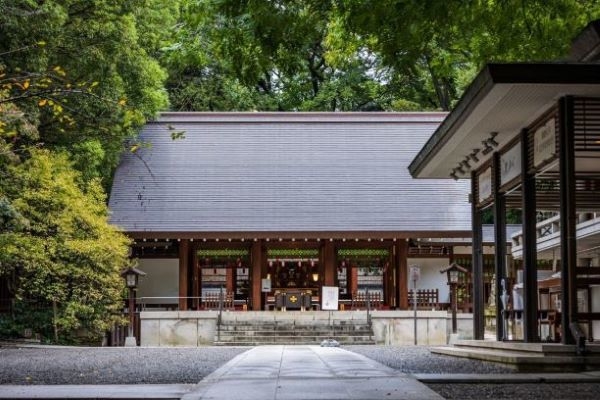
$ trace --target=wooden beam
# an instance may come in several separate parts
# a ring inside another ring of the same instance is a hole
[[[189,240],[185,239],[179,243],[179,306],[179,310],[187,310],[187,301],[186,297],[188,297],[188,277],[189,255]]]

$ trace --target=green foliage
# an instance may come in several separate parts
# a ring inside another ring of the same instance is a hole
[[[545,61],[563,58],[567,53],[570,41],[590,20],[600,17],[600,3],[593,0],[482,0],[466,2],[457,0],[442,1],[362,0],[338,0],[337,4],[343,29],[356,35],[381,57],[382,63],[392,69],[393,80],[399,83],[398,98],[419,104],[423,108],[449,110],[477,71],[487,62],[527,61]]]
[[[179,110],[301,110],[324,111],[412,110],[451,109],[476,72],[487,62],[554,60],[565,56],[571,38],[589,21],[600,16],[600,3],[592,0],[487,0],[483,1],[325,0],[254,1],[222,0],[214,1],[186,0],[183,5],[176,41],[165,49],[163,60],[171,71],[168,83],[172,106]]]
[[[167,106],[167,96],[163,86],[166,74],[152,56],[169,38],[169,27],[162,22],[174,24],[177,17],[178,2],[162,0],[142,0],[133,2],[116,0],[55,0],[40,2],[25,0],[0,0],[0,113],[0,151],[26,153],[27,148],[33,146],[67,150],[77,161],[77,166],[84,166],[79,160],[86,159],[84,178],[101,177],[105,188],[109,187],[111,175],[126,138],[132,136],[145,121]],[[13,113],[19,114],[20,128],[10,121]]]
[[[127,263],[128,239],[108,223],[104,195],[98,179],[92,179],[80,189],[81,175],[74,171],[66,155],[36,150],[26,162],[8,168],[0,189],[4,196],[0,204],[3,216],[0,237],[0,275],[11,277],[17,308],[23,311],[13,313],[12,326],[30,328],[47,339],[72,342],[84,336],[88,340],[98,340],[115,319],[115,315],[120,309],[123,284],[120,271]]]
[[[337,28],[334,22],[336,13],[331,1],[238,1],[234,0],[204,1],[183,0],[182,21],[178,28],[177,42],[165,48],[164,62],[170,73],[168,84],[173,109],[186,111],[197,110],[251,110],[360,111],[391,109],[391,86],[384,82],[386,71],[365,47],[356,45],[345,55],[328,54],[328,31]],[[347,33],[338,29],[343,36]]]

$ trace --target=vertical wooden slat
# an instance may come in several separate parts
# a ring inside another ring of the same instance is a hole
[[[187,301],[186,297],[188,297],[188,277],[189,255],[189,239],[182,239],[179,245],[179,310],[187,310]]]

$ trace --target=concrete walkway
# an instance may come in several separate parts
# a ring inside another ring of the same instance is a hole
[[[197,388],[182,398],[186,400],[202,399],[221,400],[291,400],[384,399],[417,399],[422,400],[443,398],[415,379],[360,355],[337,348],[312,346],[260,346],[240,355],[201,381]]]

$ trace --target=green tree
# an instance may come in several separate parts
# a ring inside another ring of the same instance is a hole
[[[105,198],[98,179],[87,182],[84,189],[80,188],[81,175],[74,171],[66,154],[54,154],[48,151],[36,150],[26,162],[9,167],[0,187],[0,275],[10,278],[10,285],[14,291],[17,313],[8,321],[14,329],[31,328],[47,339],[63,341],[97,341],[115,320],[115,316],[122,306],[121,299],[123,284],[120,272],[127,263],[128,239],[108,222]]]
[[[155,59],[161,48],[170,42],[170,30],[178,17],[178,2],[163,0],[92,0],[83,2],[76,0],[0,0],[0,156],[0,279],[7,279],[16,300],[17,313],[8,321],[9,327],[32,327],[46,338],[72,340],[84,333],[94,340],[109,326],[120,306],[119,302],[123,283],[118,273],[126,264],[127,239],[107,223],[107,209],[103,187],[109,189],[111,176],[120,154],[127,147],[141,125],[168,104],[164,83],[166,73]]]

